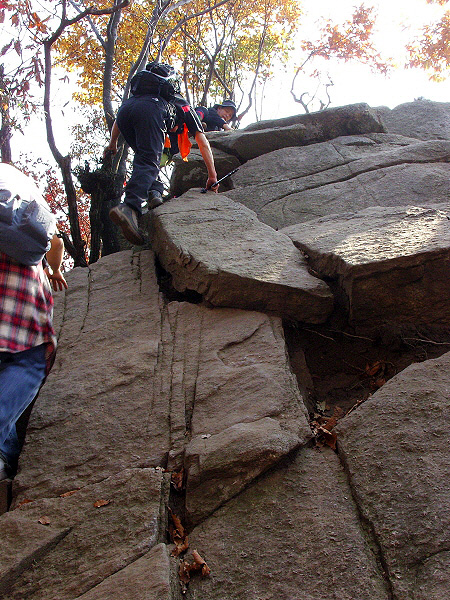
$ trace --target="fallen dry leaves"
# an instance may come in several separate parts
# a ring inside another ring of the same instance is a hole
[[[51,521],[50,521],[49,517],[45,516],[43,516],[38,519],[38,521],[39,523],[45,525],[49,525]]]
[[[177,472],[173,472],[171,475],[171,482],[174,487],[177,491],[181,491],[184,487],[184,468],[182,468],[181,471]]]
[[[335,405],[333,415],[330,417],[320,416],[311,422],[311,427],[316,439],[316,444],[319,446],[327,445],[334,450],[336,449],[337,437],[332,431],[338,421],[344,414],[343,409]]]
[[[377,390],[385,384],[388,377],[387,374],[388,364],[392,364],[382,360],[379,360],[366,365],[364,373],[369,379],[369,385],[372,390]]]
[[[29,503],[33,502],[33,500],[25,498],[26,499],[22,500],[19,504],[18,502],[17,508],[19,508],[24,505]]]
[[[74,494],[78,492],[79,491],[79,487],[78,489],[73,490],[65,492],[65,493],[60,494],[61,499],[62,498],[69,497]]]
[[[183,595],[187,590],[187,586],[193,573],[198,573],[202,576],[208,576],[210,573],[210,569],[204,560],[196,550],[192,550],[192,561],[185,560],[181,560],[179,570],[179,576]],[[175,545],[171,555],[177,557],[189,548],[189,544],[188,537],[179,517],[169,507],[169,511],[171,518],[171,522],[169,526],[169,534],[171,540]]]
[[[96,501],[93,506],[97,508],[101,507],[106,506],[111,503],[111,500],[106,500],[102,499]]]
[[[192,550],[192,562],[188,562],[187,560],[183,560],[180,564],[179,571],[179,576],[182,583],[186,587],[189,582],[192,574],[199,573],[203,576],[209,576],[210,572],[210,569],[204,560],[196,550]],[[184,593],[186,588],[187,587],[182,588]]]
[[[175,546],[172,552],[172,556],[178,556],[182,553],[188,549],[189,545],[188,537],[183,526],[179,517],[173,513],[173,511],[169,508],[170,515],[173,522],[169,526],[169,533],[171,541],[175,544]]]

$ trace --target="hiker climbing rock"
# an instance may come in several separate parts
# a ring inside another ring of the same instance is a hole
[[[232,127],[228,124],[232,121],[236,119],[236,104],[231,100],[224,100],[222,104],[217,104],[212,107],[208,108],[201,106],[195,108],[196,112],[202,122],[205,131],[219,131],[223,129],[227,131],[232,130]]]
[[[56,339],[52,324],[53,302],[51,287],[56,291],[68,287],[60,270],[63,254],[63,241],[55,234],[56,222],[47,205],[33,181],[9,164],[1,163],[0,168],[0,205],[2,218],[0,225],[0,480],[14,475],[21,446],[16,429],[16,423],[20,416],[33,401],[52,365],[56,346]],[[43,265],[45,251],[50,270]]]
[[[147,65],[145,70],[136,74],[131,81],[131,96],[121,104],[111,132],[111,139],[104,152],[116,153],[119,134],[122,134],[126,142],[134,151],[133,171],[127,183],[124,202],[110,210],[110,219],[119,226],[127,240],[134,244],[143,245],[144,239],[138,228],[138,215],[142,213],[142,204],[147,202],[150,209],[162,204],[163,185],[159,178],[161,159],[168,132],[172,133],[170,137],[172,155],[180,151],[184,159],[189,150],[190,144],[187,136],[192,135],[197,142],[208,172],[206,187],[210,188],[217,180],[212,152],[196,113],[181,96],[173,67],[162,63],[152,62]],[[213,191],[218,191],[216,186]]]

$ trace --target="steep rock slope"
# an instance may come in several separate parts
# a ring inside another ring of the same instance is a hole
[[[225,162],[243,161],[241,147],[255,151],[254,136],[263,141],[255,158],[246,158],[225,195],[199,194],[195,189],[153,211],[147,221],[153,250],[120,252],[68,275],[69,288],[54,307],[59,339],[57,361],[33,408],[9,511],[0,516],[0,596],[9,600],[105,600],[113,598],[156,600],[278,600],[338,598],[342,600],[441,600],[449,595],[449,547],[448,434],[444,419],[450,403],[448,282],[450,278],[448,182],[448,143],[434,134],[416,136],[414,130],[390,132],[384,112],[360,105],[278,123],[264,123],[216,141]],[[329,395],[320,403],[316,394],[321,385],[310,365],[314,349],[294,345],[300,335],[322,340],[317,356],[323,377],[336,366],[326,362],[325,346],[336,346],[338,334],[349,340],[339,362],[360,371],[373,387],[346,415]],[[379,352],[418,343],[429,353],[394,376],[388,358],[371,362],[364,351]],[[263,137],[277,128],[276,150]]]

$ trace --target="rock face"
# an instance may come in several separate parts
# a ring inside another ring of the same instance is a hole
[[[406,103],[398,106],[391,110],[386,107],[378,107],[375,112],[387,130],[393,133],[398,133],[423,140],[437,139],[446,140],[450,140],[450,103],[439,103],[426,100],[415,100],[414,102]]]
[[[320,276],[337,280],[342,294],[341,300],[348,311],[350,321],[366,327],[375,326],[384,320],[410,324],[448,326],[450,322],[450,230],[450,203],[426,207],[373,207],[354,214],[335,215],[287,228],[281,231],[292,238],[295,244],[309,256],[311,265]]]
[[[180,292],[189,289],[198,292],[212,305],[244,308],[251,310],[257,308],[300,321],[316,323],[325,321],[332,311],[333,299],[328,286],[308,272],[306,262],[287,237],[262,224],[253,212],[221,195],[188,192],[182,200],[170,202],[154,211],[151,230],[152,244],[165,269],[171,273],[174,285]]]
[[[449,543],[450,531],[450,510],[447,482],[449,433],[441,418],[448,409],[450,398],[450,352],[440,358],[410,366],[384,386],[357,411],[345,418],[338,427],[340,454],[348,471],[355,498],[363,516],[371,525],[387,569],[395,598],[443,598],[448,593],[450,581]]]
[[[260,220],[277,229],[323,216],[351,211],[355,212],[371,206],[389,206],[446,202],[450,196],[449,160],[450,152],[450,143],[440,141],[418,142],[390,135],[374,134],[367,136],[351,136],[304,148],[287,148],[260,157],[243,165],[233,179],[235,189],[226,193],[229,198],[244,204],[256,212]]]
[[[69,290],[56,298],[55,319],[59,342],[57,360],[33,408],[8,511],[0,515],[0,598],[11,600],[108,600],[118,595],[125,600],[324,600],[442,600],[450,595],[450,509],[447,413],[450,407],[449,216],[449,142],[437,136],[431,124],[425,133],[409,128],[394,130],[384,110],[360,105],[254,126],[243,132],[211,135],[224,170],[243,162],[225,194],[202,194],[194,189],[151,212],[147,222],[152,249],[131,250],[104,257],[97,264],[68,273]],[[397,330],[405,347],[422,341],[436,358],[417,353],[392,376],[387,376],[386,339],[398,344]],[[337,361],[358,372],[345,398],[335,401],[327,376],[338,378]],[[371,379],[370,393],[341,410],[364,376]],[[313,336],[319,336],[320,378],[311,367]],[[345,335],[347,352],[325,350]],[[362,344],[369,339],[377,360],[374,364]],[[421,109],[422,105],[398,109],[397,116]],[[190,174],[183,170],[180,187],[189,185]],[[7,505],[7,483],[3,481],[1,503]],[[314,395],[325,386],[323,403]],[[268,141],[275,130],[275,151]],[[363,369],[352,364],[357,355]],[[302,337],[308,344],[292,344]]]

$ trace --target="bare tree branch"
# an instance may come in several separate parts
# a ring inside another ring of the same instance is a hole
[[[174,28],[167,34],[161,47],[159,53],[158,60],[163,53],[170,41],[172,37],[185,23],[194,18],[207,14],[221,6],[235,0],[222,0],[211,7],[204,10],[188,16],[178,22]],[[184,0],[179,4],[184,5],[193,1],[191,0]],[[173,7],[166,13],[172,12],[177,8]]]
[[[98,29],[92,19],[90,15],[87,16],[87,21],[88,21],[93,32],[99,42],[104,49],[105,49],[105,42],[100,33]],[[82,10],[77,4],[74,0],[69,0],[70,3],[77,12],[82,13]]]

